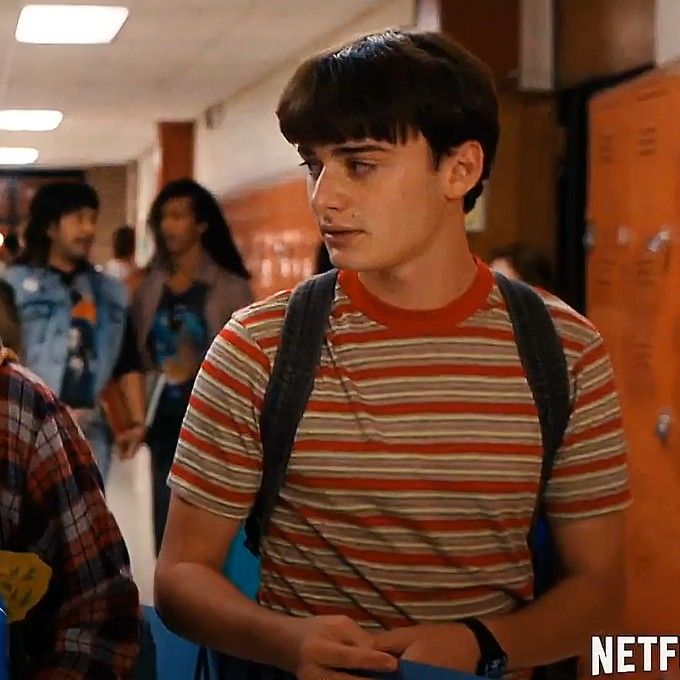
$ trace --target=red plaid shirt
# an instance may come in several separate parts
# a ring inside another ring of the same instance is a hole
[[[47,594],[29,613],[23,627],[23,643],[35,669],[29,675],[34,680],[106,680],[129,677],[138,653],[139,625],[139,602],[137,590],[131,578],[129,557],[118,528],[104,501],[101,480],[88,445],[67,410],[38,378],[16,363],[4,361],[0,366],[0,549],[18,552],[33,552],[52,568],[53,573]]]

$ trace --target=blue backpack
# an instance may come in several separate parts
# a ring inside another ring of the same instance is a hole
[[[337,281],[337,270],[332,270],[305,281],[296,288],[289,300],[279,346],[264,397],[259,424],[264,463],[261,485],[244,528],[245,546],[239,541],[234,542],[226,574],[245,593],[240,585],[249,579],[249,596],[254,597],[258,566],[251,556],[259,557],[261,538],[265,535],[285,478],[297,430],[311,393],[325,338]],[[532,554],[535,594],[538,598],[558,581],[560,564],[549,525],[546,519],[544,501],[546,487],[552,473],[555,456],[561,444],[571,411],[570,386],[565,355],[550,314],[541,296],[530,286],[493,273],[505,301],[512,324],[520,357],[538,412],[544,452],[539,489],[527,541]],[[201,650],[195,680],[215,678],[234,680],[289,680],[292,676],[270,667],[265,667],[221,655],[213,655],[213,663],[209,665],[207,650]],[[534,679],[571,680],[576,679],[576,659],[568,660],[536,669]],[[239,563],[249,571],[240,571]],[[528,604],[521,600],[519,607]]]

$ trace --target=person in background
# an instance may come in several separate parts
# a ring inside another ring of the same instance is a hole
[[[135,229],[129,225],[123,225],[116,230],[113,235],[113,249],[114,257],[108,261],[104,267],[104,273],[121,281],[126,282],[129,276],[136,270],[135,255]]]
[[[489,259],[491,269],[499,272],[512,279],[518,279],[549,292],[553,292],[554,284],[552,270],[549,260],[539,252],[521,243],[515,243],[493,250]]]
[[[0,271],[4,272],[15,260],[18,255],[20,246],[18,237],[15,232],[10,232],[4,239],[0,248]]]
[[[129,556],[115,520],[106,507],[100,476],[88,444],[72,417],[71,412],[38,377],[19,364],[16,356],[0,344],[0,541],[0,550],[36,556],[52,570],[46,593],[29,611],[25,619],[9,626],[11,678],[25,680],[128,680],[135,665],[139,650],[140,616],[138,591],[131,577]]]
[[[5,347],[11,350],[17,355],[21,355],[22,351],[21,346],[21,329],[15,302],[14,291],[11,285],[0,278],[0,335]]]
[[[5,273],[5,279],[12,287],[21,330],[23,362],[48,385],[73,412],[92,448],[102,476],[106,479],[112,451],[112,434],[99,402],[103,390],[110,380],[118,381],[126,400],[128,421],[117,434],[118,449],[122,457],[133,456],[144,437],[144,391],[139,359],[127,311],[128,295],[122,283],[97,271],[89,259],[96,231],[100,201],[94,189],[86,183],[61,181],[42,186],[36,193],[30,205],[25,237],[25,246],[17,261]]]
[[[20,245],[20,241],[18,235],[12,231],[5,239],[4,244],[4,248],[7,253],[7,258],[8,262],[13,262],[19,254],[21,246]]]
[[[151,208],[148,222],[155,242],[156,253],[134,297],[132,309],[139,352],[151,379],[147,442],[151,451],[154,486],[154,514],[156,545],[160,548],[169,502],[168,476],[194,380],[210,344],[235,311],[249,304],[253,300],[248,273],[231,235],[229,227],[215,198],[201,185],[190,179],[181,179],[167,184],[158,195]]]

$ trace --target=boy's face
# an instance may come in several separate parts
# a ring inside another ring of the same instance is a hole
[[[470,174],[470,166],[460,162],[457,151],[447,157],[436,167],[427,140],[421,135],[411,137],[405,144],[394,144],[370,139],[298,149],[309,168],[308,188],[311,205],[333,263],[336,267],[362,272],[386,272],[418,261],[423,268],[456,227],[452,217],[458,210],[462,218],[462,198],[480,177],[482,156],[478,154],[479,168]]]
[[[60,219],[58,224],[49,228],[48,235],[51,240],[51,252],[66,260],[74,263],[88,259],[94,242],[98,213],[95,209],[84,207],[65,214]]]

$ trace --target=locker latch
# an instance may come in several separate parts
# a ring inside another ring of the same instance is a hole
[[[617,230],[617,245],[622,246],[626,246],[630,244],[631,238],[630,229],[625,225],[620,225]]]
[[[657,420],[656,428],[656,437],[665,445],[668,441],[669,436],[672,423],[672,419],[670,411],[667,409],[663,409],[660,413]]]
[[[667,228],[661,230],[650,239],[647,246],[648,251],[655,254],[657,253],[669,243],[671,239],[671,230]]]
[[[587,222],[584,233],[583,240],[584,249],[587,251],[591,250],[595,245],[595,225],[591,222]]]

